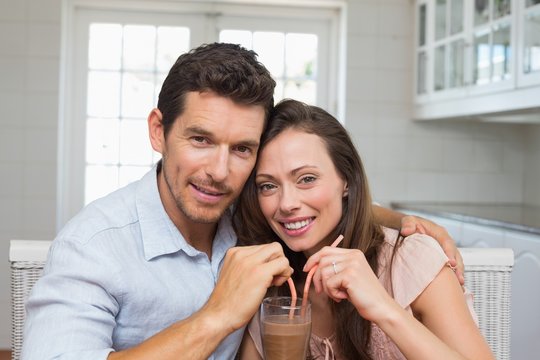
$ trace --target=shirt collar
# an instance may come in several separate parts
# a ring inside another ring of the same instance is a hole
[[[140,179],[136,192],[136,203],[142,238],[145,259],[149,261],[159,256],[174,253],[181,250],[191,257],[202,255],[202,253],[188,244],[180,232],[176,227],[168,215],[165,210],[159,194],[157,182],[157,174],[161,166],[161,161]],[[212,257],[212,263],[215,259],[219,263],[220,259],[224,256],[228,248],[236,244],[236,237],[232,228],[231,221],[231,212],[229,208],[219,221],[213,244]]]

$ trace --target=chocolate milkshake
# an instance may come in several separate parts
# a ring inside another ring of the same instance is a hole
[[[262,322],[262,337],[265,360],[304,360],[306,357],[311,331],[311,321],[306,322],[306,320],[296,316],[291,319],[288,315],[272,315],[265,318]]]

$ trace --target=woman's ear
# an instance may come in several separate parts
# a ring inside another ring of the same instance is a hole
[[[348,185],[349,184],[345,183],[343,191],[343,193],[342,197],[344,198],[348,197]]]
[[[164,131],[162,121],[162,114],[160,110],[155,107],[150,113],[147,120],[148,124],[148,128],[150,140],[153,149],[157,152],[162,154],[165,146],[165,142]]]

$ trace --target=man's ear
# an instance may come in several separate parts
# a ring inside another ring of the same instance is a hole
[[[148,128],[150,141],[153,149],[157,152],[162,154],[165,147],[165,138],[162,120],[162,114],[160,110],[155,107],[150,113],[147,120],[148,124]]]

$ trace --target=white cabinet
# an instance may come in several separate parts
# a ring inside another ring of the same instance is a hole
[[[462,240],[460,246],[465,247],[490,247],[494,248],[499,247],[504,247],[504,242],[505,238],[503,229],[498,228],[466,223],[462,223]]]
[[[524,233],[511,231],[507,231],[505,235],[505,247],[510,247],[514,250],[515,261],[512,273],[512,290],[511,317],[512,321],[511,336],[511,355],[513,360],[527,360],[540,357],[540,235],[535,235]]]
[[[414,118],[421,120],[462,117],[478,117],[486,120],[513,121],[520,118],[525,122],[535,118],[540,123],[540,113],[526,111],[540,107],[540,0],[417,0],[415,4],[415,95]],[[519,111],[520,117],[514,113]]]

